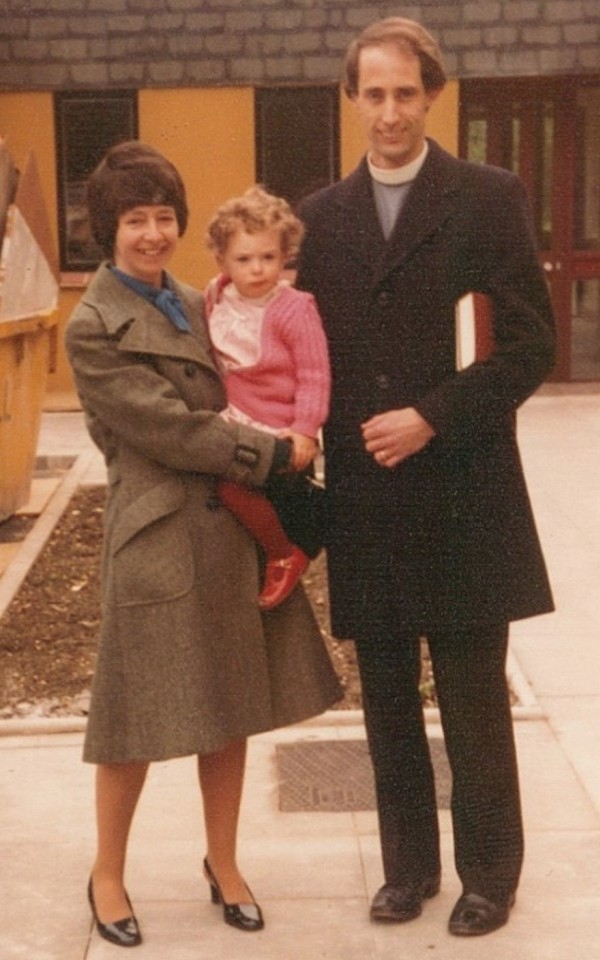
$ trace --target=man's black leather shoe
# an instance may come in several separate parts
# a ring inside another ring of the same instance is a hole
[[[449,921],[449,932],[457,936],[478,936],[492,932],[505,924],[508,920],[511,909],[515,902],[515,895],[511,894],[501,901],[492,901],[480,895],[473,893],[464,893],[457,902],[451,914]]]
[[[402,885],[384,884],[376,894],[371,904],[370,913],[371,919],[377,922],[406,922],[419,916],[422,911],[422,899],[434,897],[440,890],[440,876],[436,875],[417,883],[407,883]]]

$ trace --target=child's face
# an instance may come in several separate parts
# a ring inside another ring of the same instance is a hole
[[[179,226],[174,208],[170,206],[141,205],[125,211],[119,218],[115,240],[114,259],[115,266],[135,278],[160,287],[162,283],[162,274],[176,246],[179,234]]]
[[[281,248],[281,238],[278,230],[268,230],[250,233],[240,229],[231,236],[225,253],[217,257],[220,268],[229,276],[242,296],[256,299],[264,296],[271,291],[281,276],[286,261]]]

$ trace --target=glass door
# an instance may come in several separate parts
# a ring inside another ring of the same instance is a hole
[[[600,379],[600,84],[581,87],[577,92],[575,101],[574,148],[573,234],[574,238],[570,274],[570,311],[571,315],[570,346],[571,379],[578,380]]]
[[[562,381],[600,379],[600,77],[583,80],[577,78],[465,81],[461,88],[461,155],[476,162],[489,163],[509,169],[520,176],[529,191],[541,261],[547,276],[558,326],[559,352],[554,378]]]

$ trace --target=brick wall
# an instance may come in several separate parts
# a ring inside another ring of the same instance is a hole
[[[448,73],[456,77],[566,74],[600,72],[600,0],[422,0],[408,4],[355,2],[351,0],[92,0],[0,0],[0,89],[69,89],[99,87],[159,87],[328,82],[339,79],[341,54],[349,41],[368,21],[397,13],[420,20],[437,35],[445,52]]]

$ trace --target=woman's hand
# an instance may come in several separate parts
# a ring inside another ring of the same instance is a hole
[[[292,459],[290,464],[294,471],[303,471],[311,464],[319,451],[319,445],[315,438],[290,431],[282,431],[277,435],[282,439],[288,439],[292,441],[293,446]]]
[[[371,454],[380,466],[390,469],[398,465],[399,463],[423,449],[435,435],[433,428],[412,406],[378,414],[362,424],[362,432],[366,450]]]

